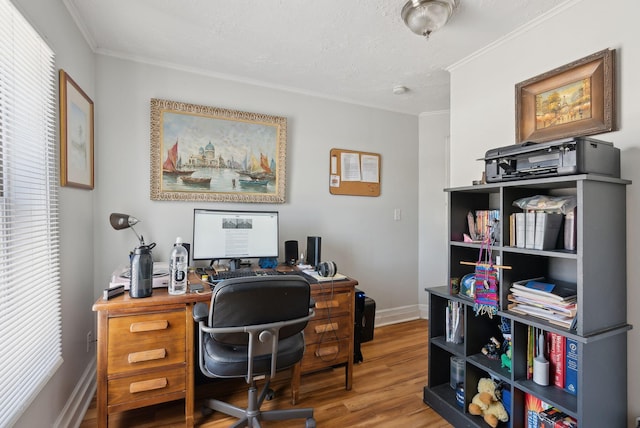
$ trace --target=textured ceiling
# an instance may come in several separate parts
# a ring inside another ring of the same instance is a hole
[[[576,0],[461,0],[449,23],[427,40],[410,32],[399,16],[406,0],[63,0],[95,52],[191,70],[224,78],[305,93],[400,112],[415,114],[449,109],[449,75],[446,68],[529,23],[542,19]],[[404,84],[410,91],[401,95],[393,95],[392,87]]]

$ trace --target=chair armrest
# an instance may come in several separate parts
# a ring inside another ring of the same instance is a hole
[[[199,302],[194,306],[193,313],[193,318],[195,322],[199,322],[204,321],[207,319],[209,310],[208,305],[203,302]]]

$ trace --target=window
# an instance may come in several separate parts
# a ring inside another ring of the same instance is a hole
[[[61,345],[58,203],[55,125],[55,100],[56,84],[54,56],[52,51],[8,0],[0,0],[0,395],[2,402],[0,409],[0,426],[11,426],[21,415],[62,362]],[[32,292],[37,284],[37,294]]]

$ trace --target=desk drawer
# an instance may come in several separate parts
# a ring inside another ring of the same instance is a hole
[[[120,378],[108,381],[108,396],[107,400],[110,406],[147,399],[161,395],[185,391],[186,366],[165,370],[160,370],[139,375]]]
[[[339,340],[328,340],[317,343],[310,343],[306,345],[305,353],[301,365],[301,372],[308,372],[323,369],[331,366],[348,362],[350,355],[350,340],[348,338]]]
[[[341,316],[339,317],[335,317],[319,319],[316,317],[310,321],[304,331],[305,337],[305,343],[309,344],[321,342],[324,339],[341,339],[350,337],[351,325],[350,316]]]
[[[174,311],[109,318],[108,354],[108,375],[144,369],[186,362],[185,325],[185,311],[181,310]]]
[[[316,318],[325,318],[329,316],[335,316],[343,314],[348,314],[354,299],[352,293],[343,292],[337,293],[332,293],[328,291],[326,292],[316,292],[312,293],[312,297],[315,301],[316,305],[315,308]]]

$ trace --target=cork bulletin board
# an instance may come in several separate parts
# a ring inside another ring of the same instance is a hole
[[[368,196],[376,197],[380,195],[380,181],[381,159],[381,154],[365,152],[340,149],[335,148],[330,150],[330,178],[329,189],[331,194],[338,195],[345,195]]]

